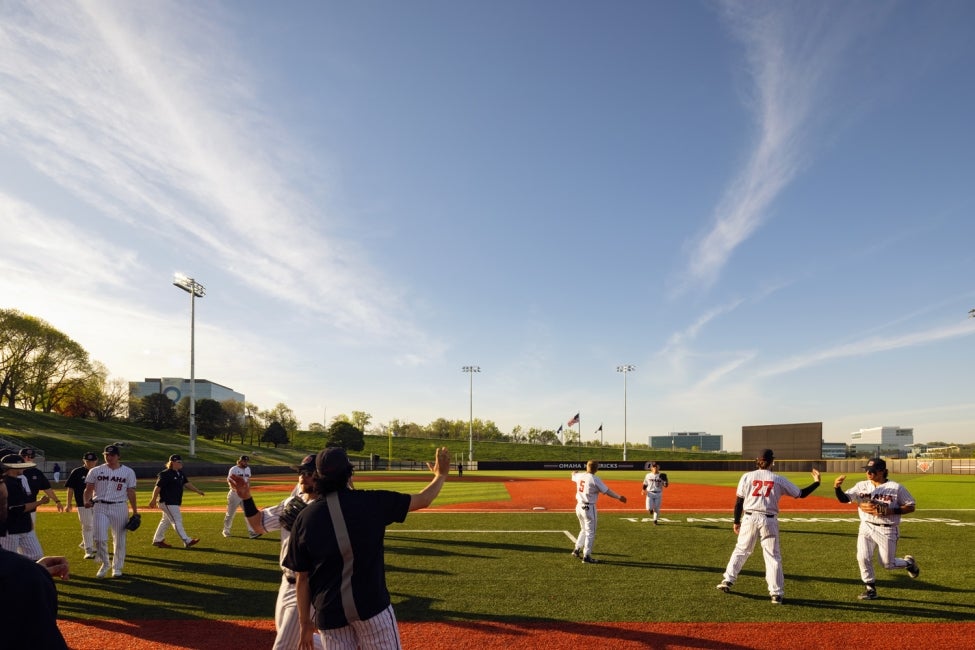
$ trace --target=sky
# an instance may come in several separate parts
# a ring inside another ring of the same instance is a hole
[[[975,442],[975,218],[975,74],[975,4],[966,1],[914,2],[486,2],[435,0],[165,2],[8,0],[0,6],[0,306],[40,317],[78,342],[116,378],[190,377],[190,295],[171,284],[178,271],[205,285],[206,296],[195,301],[195,376],[238,390],[263,410],[285,402],[304,427],[355,411],[371,413],[372,422],[490,419],[506,434],[516,427],[556,430],[579,412],[582,439],[646,444],[650,436],[686,431],[723,435],[726,451],[741,450],[741,426],[821,421],[826,442],[849,442],[851,431],[878,426],[913,427],[915,441]]]

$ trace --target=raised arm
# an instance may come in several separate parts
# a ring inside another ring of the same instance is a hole
[[[409,510],[412,511],[428,507],[433,502],[440,492],[443,485],[449,473],[450,467],[450,455],[447,447],[437,448],[434,463],[427,463],[430,470],[434,473],[434,477],[430,483],[419,493],[411,495],[411,499]]]

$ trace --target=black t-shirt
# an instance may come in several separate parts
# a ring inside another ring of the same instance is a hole
[[[5,625],[3,647],[40,648],[55,650],[67,650],[67,645],[57,626],[58,597],[56,588],[50,575],[45,568],[18,554],[0,549],[0,611],[9,625]]]
[[[3,479],[7,486],[8,498],[8,506],[7,519],[4,529],[4,534],[21,534],[30,532],[34,527],[30,513],[25,512],[25,504],[30,501],[35,501],[24,490],[21,480],[19,476],[4,476]]]
[[[181,505],[185,483],[189,480],[181,471],[172,469],[167,469],[159,473],[156,484],[160,488],[159,495],[159,501],[169,505]]]
[[[73,490],[75,504],[79,507],[83,507],[84,503],[85,479],[89,469],[83,465],[72,470],[65,483],[66,488]]]
[[[23,469],[23,474],[26,478],[32,495],[38,495],[43,491],[51,488],[51,484],[42,471],[35,467]]]
[[[411,500],[411,495],[389,491],[341,489],[336,494],[352,552],[351,572],[347,571],[327,502],[328,496],[320,498],[306,507],[298,516],[292,528],[288,552],[283,564],[294,571],[309,572],[312,602],[316,610],[317,629],[335,629],[349,624],[344,610],[341,596],[344,576],[348,576],[358,619],[366,620],[378,614],[391,604],[385,581],[384,552],[383,541],[386,527],[392,523],[405,521]]]

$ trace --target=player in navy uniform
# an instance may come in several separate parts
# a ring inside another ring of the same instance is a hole
[[[401,647],[398,628],[385,578],[383,537],[388,524],[405,521],[408,512],[429,506],[440,492],[450,470],[450,455],[446,448],[436,449],[435,463],[427,463],[435,478],[420,492],[412,495],[382,490],[354,490],[352,484],[353,469],[344,449],[335,447],[321,451],[316,458],[315,483],[319,498],[299,513],[291,532],[291,541],[283,566],[296,572],[297,609],[303,631],[299,650],[312,650],[314,631],[318,628],[326,648],[358,648],[364,650]]]
[[[167,528],[172,527],[181,539],[186,549],[198,543],[200,539],[190,537],[185,530],[181,513],[181,507],[184,489],[189,489],[201,496],[205,496],[203,492],[191,483],[182,471],[183,463],[180,455],[173,454],[169,457],[165,470],[159,473],[148,507],[155,508],[158,504],[162,512],[162,516],[153,537],[152,545],[161,548],[171,548],[169,544],[165,542],[165,535]]]

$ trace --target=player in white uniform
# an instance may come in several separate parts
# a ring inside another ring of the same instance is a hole
[[[242,501],[235,490],[231,481],[232,477],[240,477],[249,485],[251,474],[251,470],[249,466],[249,457],[245,455],[241,455],[235,465],[231,467],[228,473],[228,484],[230,487],[227,497],[227,508],[222,531],[223,537],[231,537],[231,527],[237,510],[240,506]],[[261,535],[255,532],[245,517],[245,520],[250,538],[255,538]]]
[[[773,451],[766,448],[756,460],[757,469],[742,475],[737,488],[733,530],[739,538],[717,589],[726,593],[730,591],[745,563],[752,553],[756,542],[761,541],[766,571],[766,579],[772,604],[782,604],[784,592],[784,573],[782,567],[778,524],[779,500],[785,494],[797,498],[805,498],[820,485],[820,472],[815,468],[811,471],[814,482],[801,490],[787,479],[772,472],[770,468],[774,461]]]
[[[66,490],[66,512],[70,512],[73,504],[77,505],[77,511],[82,531],[82,541],[80,545],[85,551],[84,559],[95,559],[96,555],[93,541],[94,519],[93,509],[84,507],[84,492],[86,485],[85,481],[88,471],[96,466],[98,457],[94,452],[86,452],[83,456],[83,465],[73,469],[69,474],[65,484]]]
[[[598,462],[594,460],[588,460],[585,472],[574,472],[571,478],[576,487],[576,514],[581,527],[572,555],[577,558],[581,557],[583,563],[598,563],[591,555],[597,524],[597,511],[596,504],[599,494],[605,494],[626,504],[626,496],[615,494],[600,478],[595,475],[598,469]]]
[[[911,555],[906,555],[903,559],[895,557],[901,519],[901,515],[915,512],[916,502],[904,486],[888,479],[888,473],[885,460],[878,458],[870,459],[863,469],[867,472],[867,479],[859,482],[851,489],[844,492],[841,486],[846,476],[839,476],[834,482],[836,496],[841,503],[857,503],[860,522],[857,544],[857,558],[862,580],[866,586],[866,590],[857,597],[862,600],[871,600],[877,598],[873,557],[875,550],[879,553],[880,561],[887,570],[905,568],[911,578],[918,578],[920,571],[917,563]]]
[[[651,462],[651,472],[647,473],[642,484],[642,491],[646,498],[646,507],[647,511],[652,513],[653,524],[658,526],[658,519],[661,506],[663,489],[669,486],[667,476],[659,471],[659,464],[656,462]]]
[[[249,484],[240,477],[234,476],[229,479],[242,503],[249,524],[258,534],[281,529],[281,549],[279,561],[282,571],[282,577],[275,608],[276,637],[271,650],[292,650],[299,647],[301,640],[301,627],[297,607],[296,574],[282,564],[289,548],[291,526],[302,506],[291,503],[296,499],[304,503],[312,502],[317,497],[313,478],[316,466],[316,455],[309,455],[303,459],[301,465],[295,467],[299,474],[298,483],[290,495],[276,505],[258,511],[251,497]],[[321,635],[316,632],[313,636],[314,649],[322,650]]]
[[[136,475],[132,469],[120,464],[120,449],[118,445],[107,445],[104,450],[105,463],[92,468],[86,476],[85,507],[94,509],[94,530],[93,535],[97,559],[102,563],[96,574],[97,579],[107,577],[111,569],[111,577],[118,577],[122,575],[126,552],[126,524],[129,518],[127,503],[132,507],[132,515],[138,514],[136,491]],[[113,548],[113,556],[110,561],[108,550],[108,532],[111,528],[114,543]]]

